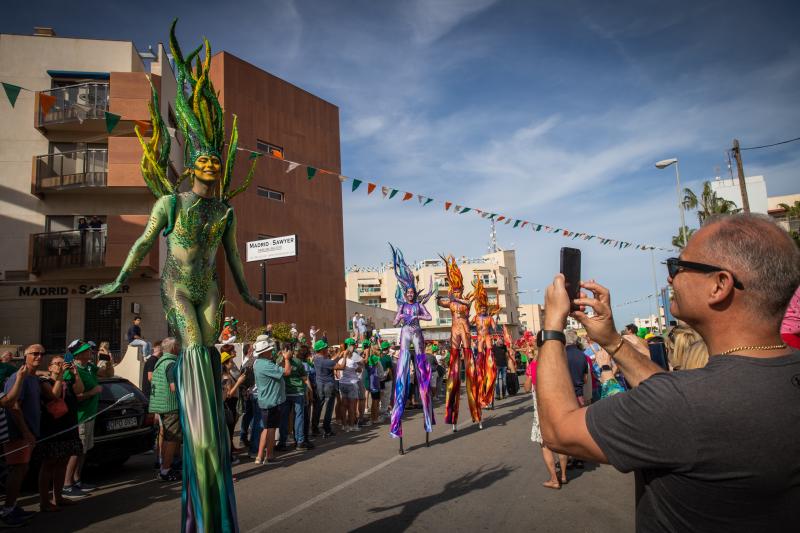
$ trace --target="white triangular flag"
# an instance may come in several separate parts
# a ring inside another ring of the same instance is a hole
[[[288,173],[292,172],[295,169],[301,165],[298,163],[290,162],[288,167],[285,172]]]

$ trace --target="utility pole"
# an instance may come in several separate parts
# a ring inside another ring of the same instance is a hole
[[[742,198],[742,208],[745,213],[750,213],[750,209],[744,173],[740,147],[738,139],[734,139],[732,151],[736,161],[737,167],[740,190]]]

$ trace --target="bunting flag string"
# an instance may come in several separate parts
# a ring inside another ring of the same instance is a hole
[[[577,232],[561,227],[554,227],[527,220],[512,217],[472,207],[456,204],[451,201],[442,201],[444,210],[456,214],[465,214],[472,211],[482,218],[491,220],[509,225],[513,222],[513,228],[520,229],[530,226],[531,231],[555,234],[574,240],[579,238],[585,242],[596,238],[599,244],[613,248],[626,249],[632,246],[637,250],[656,250],[673,252],[673,248],[660,247],[649,244],[636,244],[626,241],[607,238],[584,232]],[[332,171],[311,166],[305,163],[287,160],[282,152],[277,154],[274,150],[269,153],[257,152],[262,155],[281,161],[288,165],[286,172],[288,173],[300,166],[306,166],[308,181],[318,174],[332,174],[338,176],[341,182],[348,180],[352,182],[351,191],[356,192],[364,181],[362,180],[342,175]],[[371,195],[380,186],[383,199],[392,200],[401,190],[372,182],[367,182],[367,195]],[[405,191],[402,196],[401,202],[406,202],[416,195],[422,208],[437,200],[426,195]],[[240,151],[254,153],[254,151],[243,147],[236,147]]]
[[[16,85],[11,84],[3,82],[2,85],[6,95],[13,109],[15,105],[20,92],[22,88]]]

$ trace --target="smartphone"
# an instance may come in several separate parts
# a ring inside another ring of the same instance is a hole
[[[566,288],[568,294],[570,299],[572,311],[578,310],[578,306],[574,304],[574,300],[579,298],[581,273],[581,253],[579,249],[566,247],[562,247],[560,253],[560,272],[564,275]]]
[[[64,362],[68,364],[72,364],[74,361],[74,356],[71,352],[67,352],[64,357]]]

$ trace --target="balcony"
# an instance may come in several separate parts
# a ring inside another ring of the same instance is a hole
[[[76,230],[35,234],[31,236],[31,271],[36,274],[68,268],[92,268],[105,266],[105,258],[107,234],[105,229],[95,229],[91,230]]]
[[[44,96],[54,97],[55,101],[46,114],[42,111],[41,106],[36,105],[36,127],[40,129],[53,130],[53,131],[74,129],[76,123],[81,124],[84,131],[94,131],[101,132],[105,130],[105,112],[109,110],[109,82],[89,82],[39,92],[39,97]]]
[[[358,292],[360,297],[365,296],[369,296],[380,295],[381,291],[381,286],[368,286],[360,285],[358,288]]]
[[[34,158],[34,193],[39,194],[47,192],[80,189],[91,187],[106,187],[108,174],[108,149],[85,149],[38,156]]]

